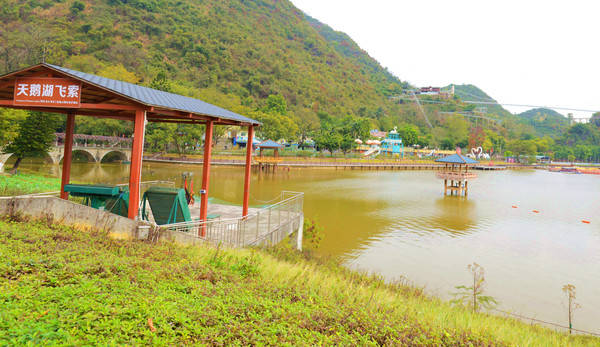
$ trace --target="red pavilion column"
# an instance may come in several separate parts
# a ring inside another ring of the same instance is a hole
[[[140,199],[140,186],[142,163],[144,139],[146,116],[146,112],[143,110],[136,110],[134,122],[134,132],[132,148],[129,185],[129,195],[128,218],[133,219],[137,218]]]
[[[72,159],[72,152],[74,129],[75,115],[71,113],[67,115],[66,128],[64,147],[62,172],[61,187],[60,197],[63,199],[68,200],[69,193],[64,191],[65,184],[69,184],[70,180],[70,175]]]
[[[214,125],[213,121],[207,121],[206,126],[204,146],[203,171],[202,179],[201,196],[200,217],[200,221],[206,221],[207,217],[208,199],[208,193],[210,174],[210,165],[212,149],[212,145],[213,129]],[[206,228],[204,224],[199,231],[199,236],[205,237],[206,233]]]
[[[247,145],[246,143],[247,148],[246,153],[245,176],[244,184],[243,207],[243,212],[242,214],[244,218],[248,215],[250,183],[251,165],[251,159],[253,143],[254,129],[253,124],[248,127]]]

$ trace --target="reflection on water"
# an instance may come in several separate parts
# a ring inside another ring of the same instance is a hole
[[[438,230],[453,234],[462,235],[468,233],[475,228],[476,224],[475,211],[475,202],[463,196],[446,196],[436,200],[435,204],[436,212],[428,221],[429,229],[434,230]]]
[[[443,196],[443,183],[435,178],[434,172],[420,171],[366,171],[319,169],[294,169],[273,174],[253,173],[250,204],[261,204],[274,198],[283,190],[305,191],[305,214],[310,218],[316,218],[326,231],[321,252],[341,257],[351,266],[379,273],[392,280],[405,276],[432,293],[448,299],[455,286],[469,283],[466,265],[475,261],[486,269],[487,293],[502,302],[501,308],[559,323],[565,323],[566,312],[562,284],[571,283],[577,286],[578,302],[583,306],[575,314],[574,327],[595,331],[600,309],[600,222],[598,217],[600,177],[592,175],[570,175],[540,171],[481,172],[479,179],[470,182],[469,198]],[[214,166],[211,175],[210,195],[231,202],[241,203],[243,190],[243,169]],[[124,183],[128,181],[129,166],[116,164],[73,164],[72,179],[82,182]],[[171,180],[180,184],[182,171],[192,171],[195,176],[195,188],[199,189],[202,167],[177,164],[143,163],[142,180]],[[56,176],[60,174],[58,166],[36,166],[36,170]],[[591,224],[580,223],[582,219],[591,220]]]

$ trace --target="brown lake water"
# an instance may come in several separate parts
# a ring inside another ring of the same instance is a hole
[[[375,171],[316,169],[293,169],[272,174],[253,173],[251,187],[251,204],[261,204],[274,198],[283,190],[306,192],[304,210],[307,217],[316,219],[326,229],[320,251],[343,259],[348,266],[380,274],[391,281],[405,276],[413,284],[424,287],[428,293],[450,300],[457,285],[468,285],[470,278],[466,266],[474,261],[484,267],[487,281],[486,292],[501,302],[499,308],[539,319],[567,325],[567,298],[560,288],[569,282],[577,287],[577,301],[582,307],[575,312],[574,327],[600,333],[600,176],[563,174],[537,170],[517,171],[479,172],[479,179],[469,182],[470,192],[468,198],[444,197],[442,183],[432,171]],[[243,168],[213,166],[209,196],[241,204],[243,188]],[[73,164],[72,179],[83,182],[127,183],[129,166],[116,164]],[[180,182],[182,171],[193,171],[195,176],[195,190],[200,189],[201,167],[192,165],[145,163],[143,167],[143,180],[169,180]],[[58,166],[37,166],[38,170],[59,176]]]

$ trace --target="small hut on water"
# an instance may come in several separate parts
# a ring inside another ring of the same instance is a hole
[[[444,180],[444,194],[447,195],[449,190],[451,194],[468,196],[468,180],[477,178],[477,174],[469,170],[469,166],[479,162],[475,160],[457,153],[452,155],[442,158],[436,160],[436,162],[443,163],[445,164],[445,168],[437,172],[437,177]]]
[[[279,157],[279,150],[285,147],[283,145],[278,143],[272,140],[267,140],[260,143],[256,146],[259,151],[259,158],[257,159],[258,165],[259,170],[268,170],[272,168],[274,170],[276,169],[277,165],[281,160]],[[268,149],[273,149],[273,157],[269,158],[267,157],[263,157],[263,150]]]

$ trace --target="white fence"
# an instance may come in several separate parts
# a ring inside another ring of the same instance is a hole
[[[297,230],[299,231],[299,243],[297,247],[301,247],[301,238],[303,219],[303,205],[304,193],[298,192],[283,191],[280,196],[279,201],[245,217],[177,223],[160,226],[163,231],[171,232],[172,236],[178,238],[178,234],[186,239],[193,238],[189,241],[200,241],[215,244],[220,244],[232,247],[243,247],[263,245],[275,245]]]

